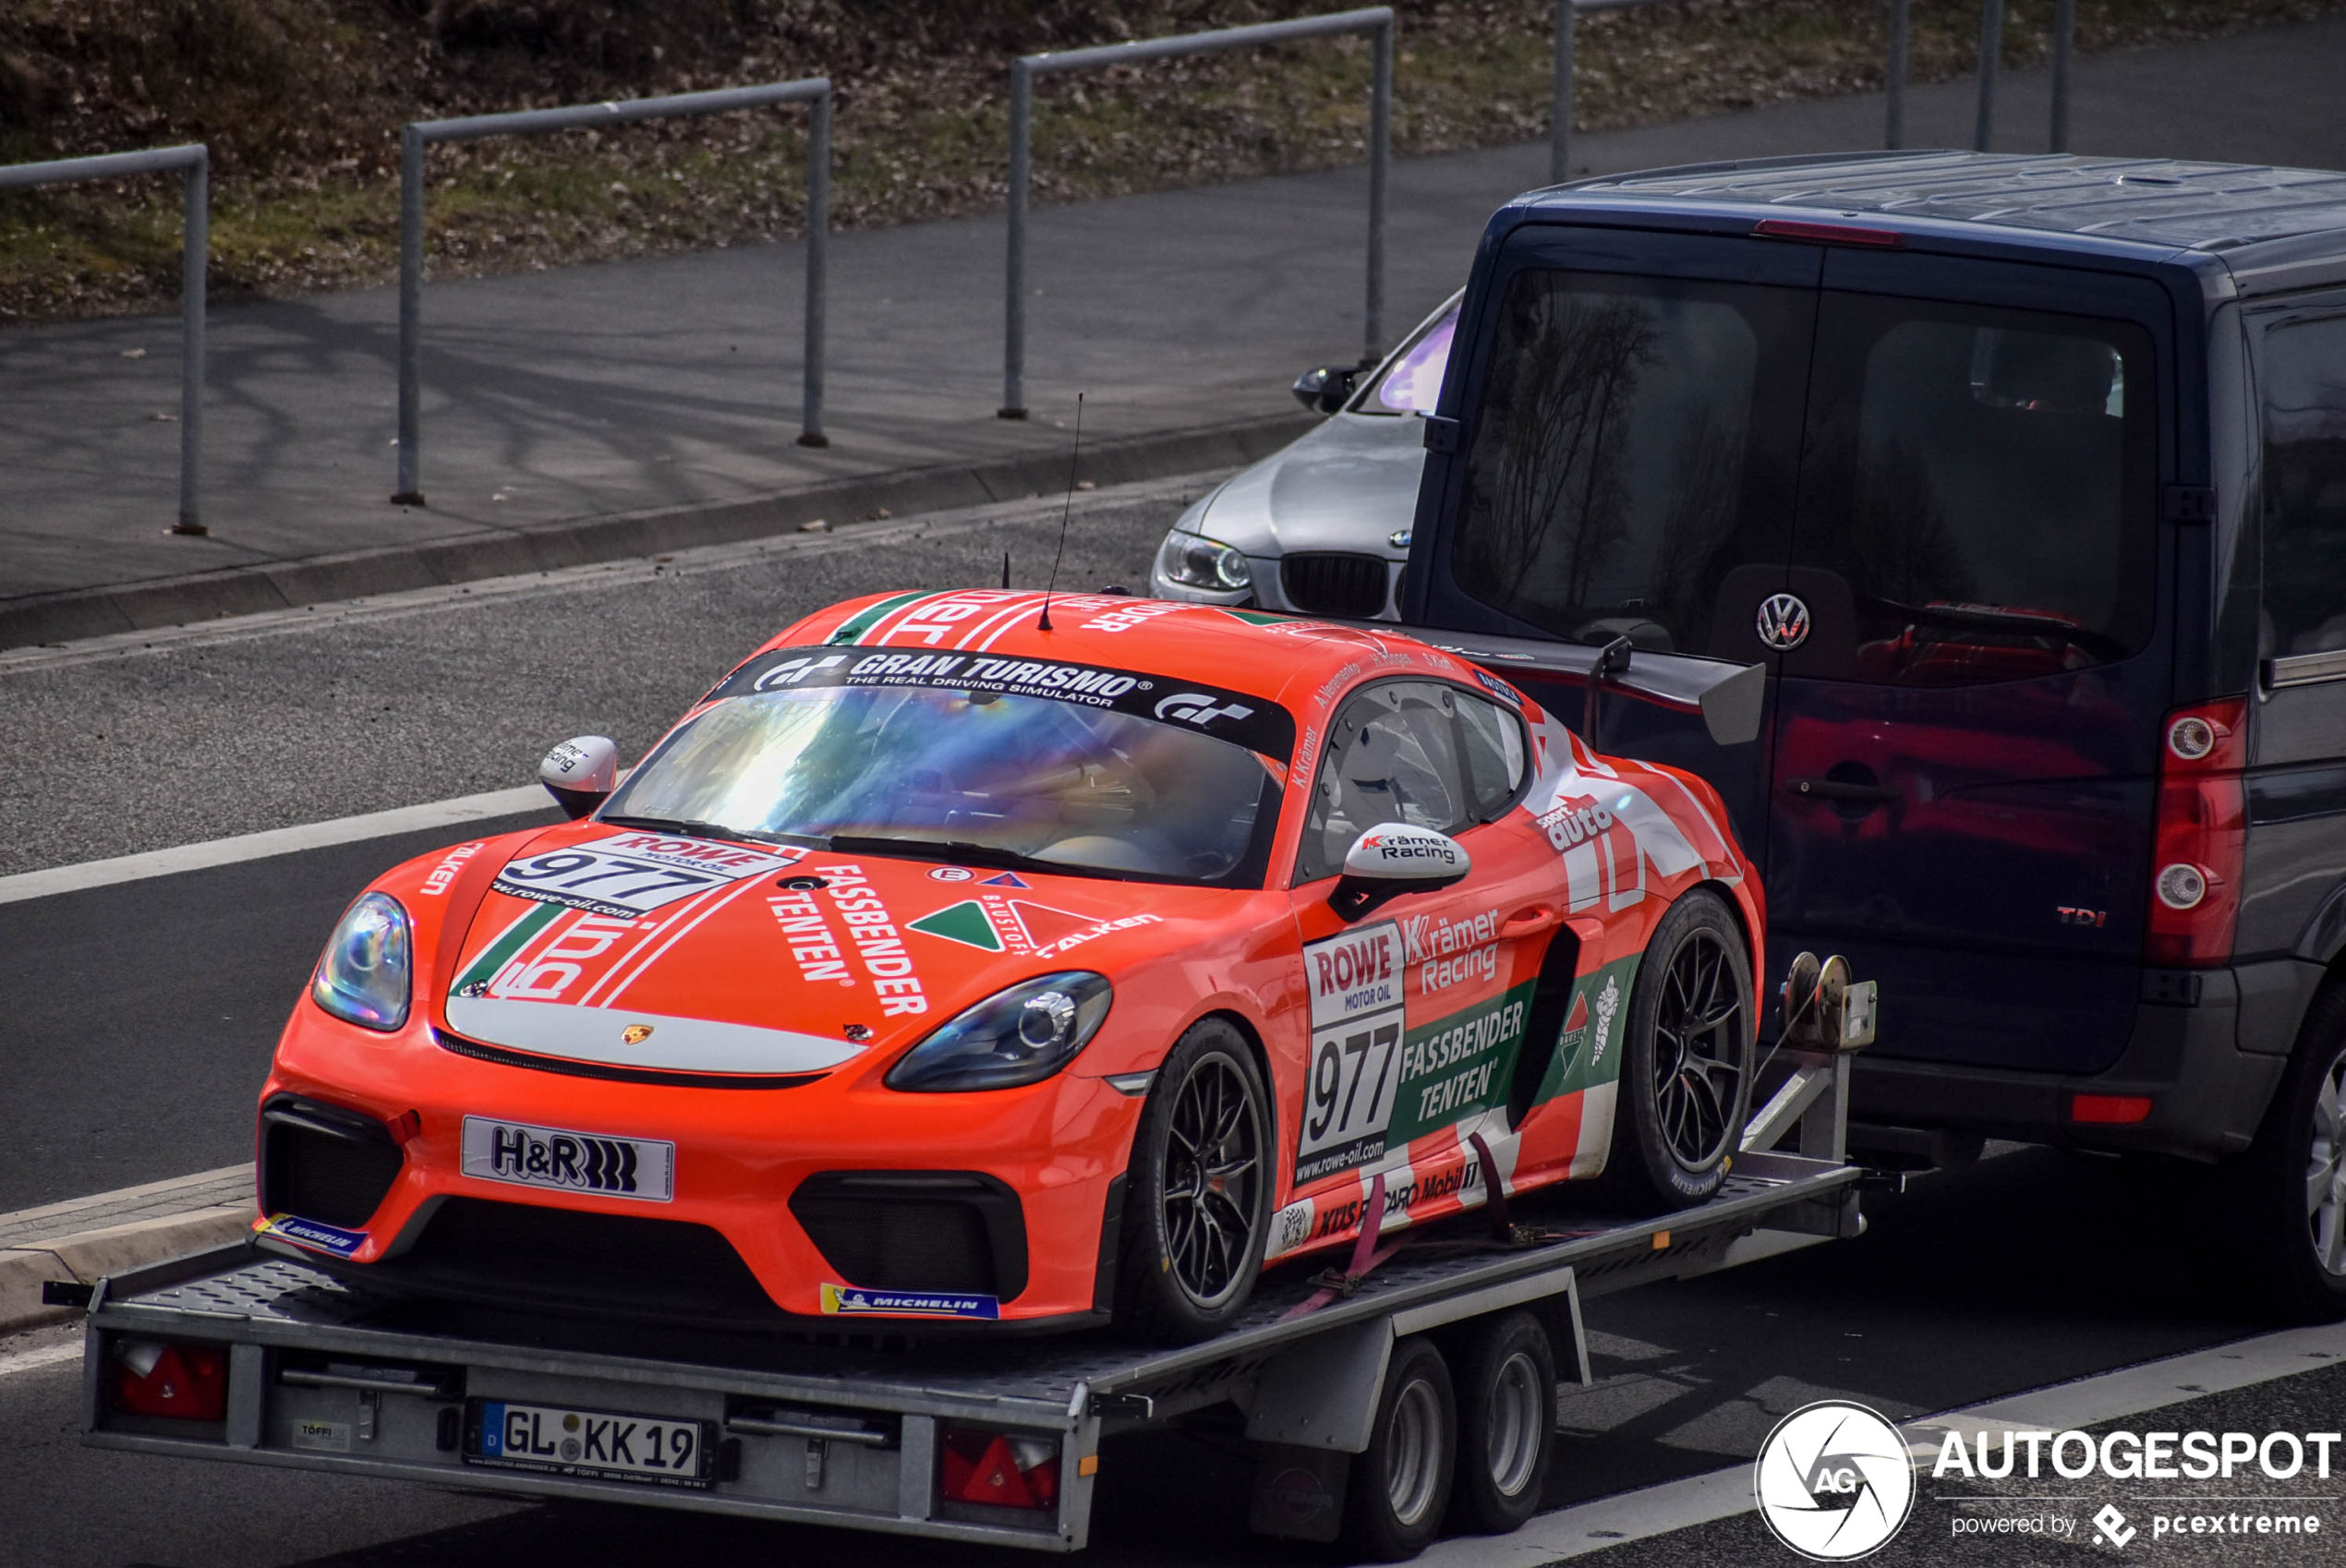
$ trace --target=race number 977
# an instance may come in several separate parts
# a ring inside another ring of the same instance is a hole
[[[1400,1019],[1321,1031],[1315,1038],[1298,1167],[1300,1181],[1350,1166],[1382,1152],[1383,1136],[1389,1124],[1398,1084],[1397,1059],[1403,1031]]]

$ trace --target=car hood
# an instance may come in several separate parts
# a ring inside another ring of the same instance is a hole
[[[1412,526],[1423,455],[1423,421],[1416,416],[1337,414],[1286,448],[1230,478],[1185,525],[1255,557],[1273,557],[1300,551],[1336,550],[1373,553],[1398,561],[1409,553],[1389,544],[1390,535]]]
[[[1072,968],[1113,972],[1164,944],[1167,923],[1205,915],[1227,892],[656,835],[586,822],[549,830],[513,853],[471,920],[441,1005],[448,1031],[479,1045],[635,1071],[770,1076],[825,1072],[913,1041],[979,1000],[1026,977]]]

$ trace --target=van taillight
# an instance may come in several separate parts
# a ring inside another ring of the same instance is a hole
[[[2245,698],[2232,698],[2173,711],[2163,728],[2145,954],[2153,965],[2181,967],[2222,963],[2231,956],[2244,856]]]

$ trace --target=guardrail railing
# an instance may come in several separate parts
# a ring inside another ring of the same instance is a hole
[[[1395,21],[1390,7],[1378,6],[1309,18],[1018,57],[1012,64],[1008,186],[1009,206],[1003,402],[998,416],[1015,420],[1027,417],[1023,398],[1025,329],[1025,251],[1031,163],[1033,80],[1038,77],[1344,34],[1367,34],[1373,37],[1370,135],[1370,175],[1363,366],[1373,362],[1381,349],[1386,198],[1389,154]]]
[[[1555,0],[1553,46],[1550,179],[1556,184],[1569,179],[1569,153],[1574,98],[1574,62],[1578,17],[1580,13],[1626,9],[1661,0]],[[1899,149],[1905,145],[1905,114],[1910,36],[1909,0],[1886,0],[1885,95],[1885,148]],[[1974,149],[1986,151],[1991,142],[2006,0],[1983,0],[1974,139]],[[2050,151],[2068,151],[2071,89],[2074,38],[2074,0],[2055,0]]]
[[[183,223],[183,348],[178,517],[171,532],[200,537],[208,532],[200,516],[199,491],[205,358],[206,287],[209,236],[208,148],[200,143],[0,167],[0,189],[28,188],[45,185],[121,177],[175,169],[184,170]]]
[[[397,488],[391,500],[399,504],[423,504],[420,482],[421,300],[424,232],[424,162],[430,144],[586,128],[658,118],[690,116],[804,102],[811,104],[808,143],[804,395],[799,445],[828,446],[822,426],[831,90],[828,78],[813,78],[650,98],[411,123],[403,129]]]

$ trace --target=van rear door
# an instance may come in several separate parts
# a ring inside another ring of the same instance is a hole
[[[1774,954],[1806,946],[1843,950],[1899,1005],[1881,1026],[1878,1055],[2075,1074],[2106,1068],[2124,1048],[2139,993],[2157,741],[2171,682],[2171,649],[2160,628],[2159,504],[2159,353],[2170,316],[2165,293],[2143,278],[1883,251],[1834,250],[1825,260],[1789,568],[1780,590],[1740,585],[1720,612],[1748,628],[1748,650],[1778,661],[1766,873]]]

